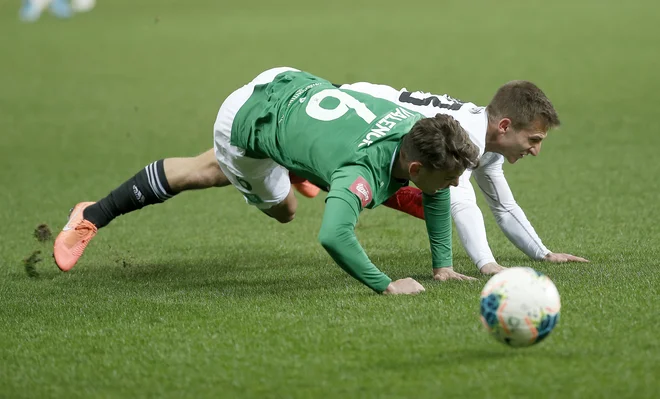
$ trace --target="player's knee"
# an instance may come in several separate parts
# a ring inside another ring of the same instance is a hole
[[[228,179],[224,174],[217,163],[217,162],[204,168],[202,173],[200,177],[201,183],[204,187],[221,187],[229,185],[231,183]]]
[[[330,251],[335,247],[336,239],[337,238],[335,234],[332,234],[335,232],[329,232],[329,231],[325,229],[321,229],[317,238],[322,247],[328,251]]]
[[[222,173],[219,168],[218,162],[215,158],[213,150],[209,150],[195,157],[185,159],[185,167],[181,167],[182,171],[186,176],[186,183],[189,188],[198,189],[214,187],[215,182]]]
[[[295,197],[289,196],[287,199],[270,209],[270,215],[281,223],[288,223],[292,221],[295,217],[297,206],[297,202]]]
[[[194,188],[200,188],[221,187],[230,184],[228,179],[222,171],[215,157],[204,156],[198,156],[191,164],[191,169],[188,174],[188,184]]]
[[[278,206],[264,211],[266,213],[270,216],[276,220],[281,223],[288,223],[292,221],[295,217],[295,209],[292,210]]]
[[[292,213],[291,213],[280,215],[275,219],[279,221],[279,222],[283,224],[288,223],[294,220],[295,216],[295,211]]]

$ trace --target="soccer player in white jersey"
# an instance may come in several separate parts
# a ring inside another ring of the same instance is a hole
[[[473,175],[500,227],[513,244],[532,259],[553,262],[587,262],[586,259],[569,254],[551,252],[543,243],[515,199],[504,175],[502,167],[505,159],[512,164],[527,155],[537,156],[548,129],[559,125],[559,121],[551,104],[543,92],[530,82],[512,81],[501,87],[495,95],[488,107],[481,107],[471,103],[459,101],[448,96],[394,89],[390,86],[373,84],[364,82],[342,85],[341,88],[365,93],[394,102],[429,117],[440,113],[452,115],[460,123],[483,154],[478,168],[467,171],[461,176],[458,187],[451,187],[451,211],[459,237],[469,256],[483,274],[493,274],[504,269],[496,262],[487,240],[483,216],[476,202],[475,193],[469,179]],[[423,219],[421,192],[415,188],[409,187],[400,190],[386,205]],[[536,105],[552,126],[544,126],[537,117],[526,121],[525,114],[532,115]]]

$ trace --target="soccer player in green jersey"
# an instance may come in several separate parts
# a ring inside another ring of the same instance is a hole
[[[289,170],[317,185],[329,188],[319,239],[332,258],[349,274],[376,292],[390,294],[414,294],[425,290],[418,282],[410,278],[393,281],[370,261],[355,237],[354,228],[361,210],[382,204],[410,180],[424,192],[424,209],[434,269],[452,266],[451,229],[448,186],[457,184],[458,178],[465,170],[478,165],[479,150],[456,120],[447,114],[429,118],[388,101],[350,90],[338,89],[326,80],[291,68],[277,68],[265,72],[229,96],[220,108],[214,128],[214,151],[221,174],[216,175],[215,186],[233,185],[242,192],[247,202],[284,224],[293,219],[297,205],[288,176]],[[67,224],[56,240],[54,250],[56,263],[65,272],[73,267],[96,232],[116,217],[150,204],[162,202],[178,192],[180,187],[170,187],[168,171],[175,170],[177,160],[155,161],[97,203],[83,202],[74,207]]]

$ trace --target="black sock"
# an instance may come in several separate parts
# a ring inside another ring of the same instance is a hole
[[[102,228],[111,222],[114,218],[152,204],[162,203],[176,194],[171,190],[164,173],[163,160],[159,160],[148,165],[134,176],[122,184],[114,190],[107,196],[84,210],[83,217],[91,222],[98,228]]]

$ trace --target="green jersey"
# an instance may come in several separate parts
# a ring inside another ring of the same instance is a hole
[[[269,158],[293,172],[328,190],[327,205],[334,199],[340,200],[337,204],[327,208],[323,226],[330,231],[337,228],[336,221],[345,220],[343,226],[354,225],[360,211],[383,203],[408,182],[392,177],[392,170],[402,138],[423,115],[398,106],[394,103],[354,91],[338,89],[326,80],[304,72],[290,71],[279,74],[271,83],[256,86],[252,95],[237,113],[232,126],[231,144],[246,150],[244,155],[254,158]],[[377,291],[383,291],[391,281],[372,265],[351,233],[340,245],[346,248],[354,247],[355,254],[347,256],[347,249],[329,250],[334,259],[349,273]],[[441,227],[431,217],[429,231],[441,231],[442,240],[430,235],[435,268],[451,265],[451,226],[448,216],[449,201],[447,193],[425,198],[425,210],[432,208],[437,210],[439,201],[447,204],[441,211]],[[334,209],[334,213],[349,212],[342,215],[335,215],[326,223],[328,208]],[[323,230],[321,236],[331,240],[336,231],[325,234]],[[445,239],[449,229],[449,244]],[[431,197],[437,197],[435,203]]]
[[[272,83],[256,87],[252,96],[237,114],[232,128],[231,143],[246,150],[246,156],[258,158],[269,158],[298,175],[308,179],[319,186],[330,188],[330,196],[359,196],[362,207],[371,208],[385,201],[408,182],[391,178],[391,170],[401,139],[422,116],[390,102],[357,92],[337,89],[328,81],[303,72],[287,72],[278,75]]]

